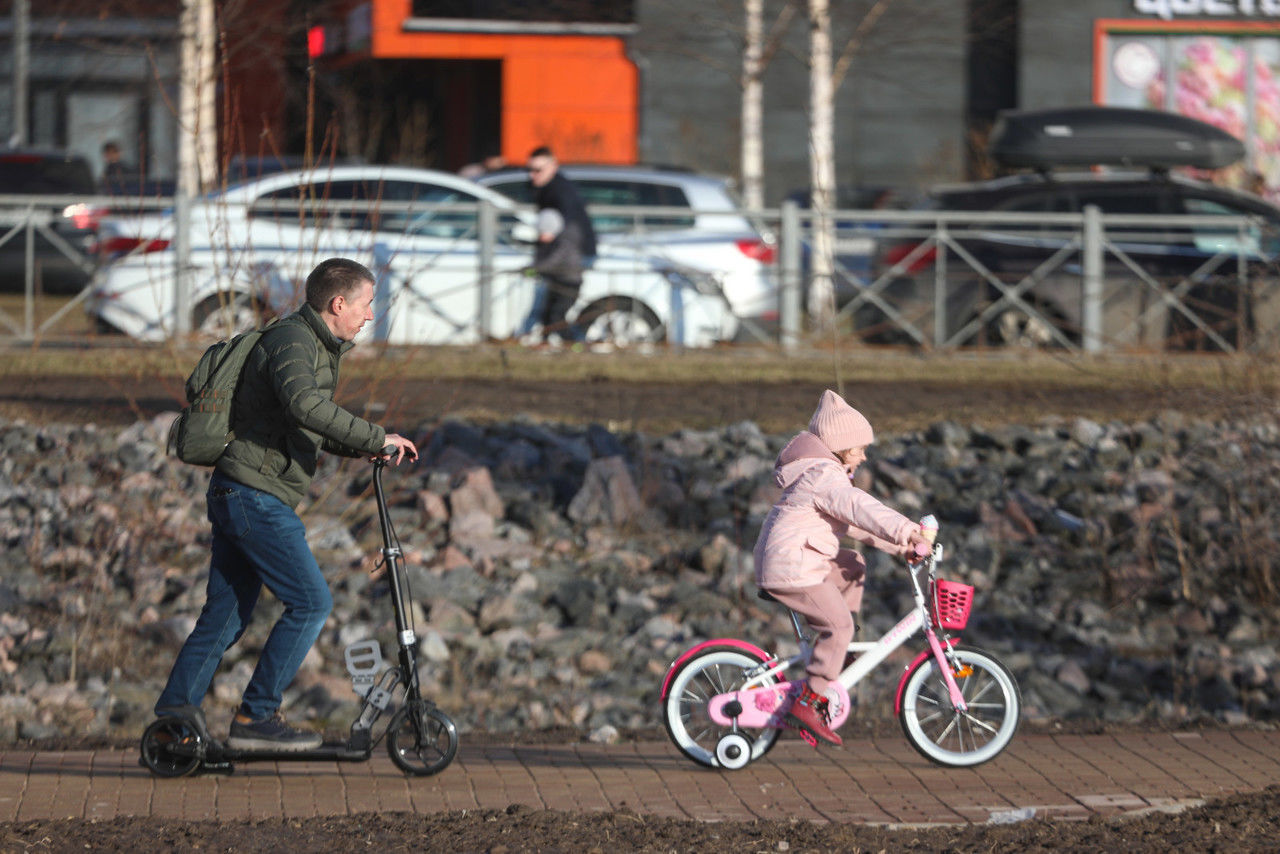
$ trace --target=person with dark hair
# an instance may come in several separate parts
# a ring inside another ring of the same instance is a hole
[[[565,314],[575,301],[582,278],[582,270],[591,266],[597,251],[597,237],[581,197],[572,182],[559,171],[559,163],[549,147],[541,146],[530,152],[527,166],[530,182],[534,189],[534,201],[540,215],[547,210],[555,211],[559,216],[563,231],[560,241],[573,240],[576,244],[576,270],[561,269],[557,278],[562,287],[554,295],[548,283],[544,299],[540,331],[544,339],[551,335],[565,337],[566,323]],[[565,299],[564,283],[576,281],[569,299]],[[540,245],[546,242],[540,236]]]
[[[216,464],[206,494],[207,514],[212,526],[212,549],[205,605],[177,657],[154,712],[159,716],[182,706],[200,706],[225,651],[243,635],[264,585],[285,608],[272,629],[231,725],[228,747],[243,750],[302,751],[320,746],[320,734],[289,727],[279,713],[283,695],[318,636],[333,605],[329,587],[306,541],[306,530],[295,509],[307,493],[321,450],[351,457],[380,455],[386,447],[394,448],[394,462],[418,456],[414,442],[352,414],[333,402],[340,361],[365,323],[373,319],[374,276],[365,266],[347,259],[335,258],[321,262],[306,279],[306,301],[297,312],[267,328],[249,355],[232,403],[233,437]]]
[[[120,194],[126,192],[130,189],[130,181],[135,185],[139,184],[137,172],[131,165],[124,161],[119,144],[113,140],[109,140],[102,145],[101,152],[103,163],[103,168],[100,184],[102,190],[107,193],[114,194]],[[138,186],[132,188],[137,191]]]

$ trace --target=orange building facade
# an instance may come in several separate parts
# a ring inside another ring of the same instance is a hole
[[[325,45],[326,61],[339,66],[363,60],[407,60],[456,61],[459,68],[474,67],[476,63],[497,63],[497,105],[477,103],[476,90],[459,83],[459,96],[448,100],[449,120],[459,130],[471,125],[467,111],[493,110],[495,140],[472,141],[469,152],[442,139],[443,165],[453,168],[482,151],[501,154],[508,162],[522,163],[536,146],[549,145],[563,161],[628,164],[636,162],[638,139],[638,69],[627,53],[627,34],[633,25],[548,24],[413,17],[411,0],[373,0],[352,7],[339,33],[326,27],[325,40],[341,37],[341,46]]]

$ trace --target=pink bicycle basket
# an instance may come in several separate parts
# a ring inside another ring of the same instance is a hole
[[[961,630],[965,628],[971,611],[974,588],[969,585],[936,578],[934,588],[934,612],[936,620],[942,628],[950,630]]]

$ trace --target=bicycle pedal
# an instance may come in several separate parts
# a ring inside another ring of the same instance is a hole
[[[818,745],[818,741],[816,737],[808,731],[800,728],[798,731],[802,739],[810,746],[816,748]]]

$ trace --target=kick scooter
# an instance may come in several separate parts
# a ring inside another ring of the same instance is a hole
[[[355,693],[363,700],[346,742],[326,743],[315,749],[291,752],[283,751],[235,750],[211,735],[200,707],[188,705],[168,709],[145,730],[141,742],[142,763],[159,777],[181,777],[201,770],[229,774],[237,761],[368,761],[377,742],[385,736],[391,760],[406,773],[417,776],[433,775],[445,769],[457,755],[458,739],[455,723],[420,692],[416,655],[417,638],[407,606],[410,597],[407,580],[401,568],[402,551],[388,514],[381,475],[396,447],[390,446],[373,460],[373,482],[383,542],[381,566],[387,569],[398,640],[398,664],[385,667],[379,643],[373,639],[354,642],[345,649],[345,659]],[[380,738],[373,739],[373,727],[383,713],[398,704]]]

